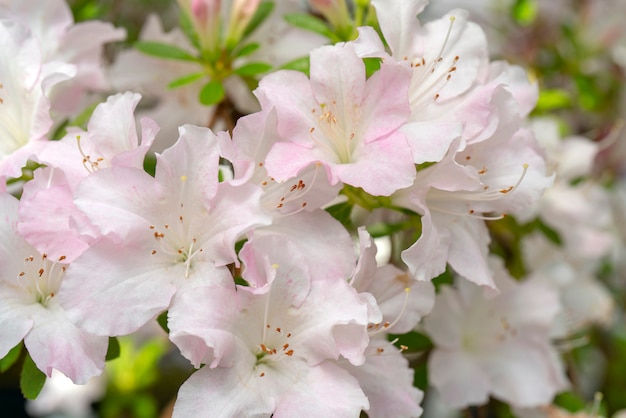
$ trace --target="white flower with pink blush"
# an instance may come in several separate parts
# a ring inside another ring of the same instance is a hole
[[[328,280],[306,266],[289,261],[293,248],[286,242],[282,248],[275,246],[266,259],[265,268],[258,271],[273,277],[264,279],[243,277],[250,281],[264,281],[270,283],[263,293],[251,292],[249,288],[202,287],[183,295],[180,310],[169,312],[169,321],[174,330],[170,337],[197,368],[201,363],[206,365],[191,376],[179,389],[173,417],[186,417],[202,411],[212,416],[337,417],[357,416],[362,409],[368,410],[369,403],[356,379],[334,362],[341,355],[353,363],[360,364],[364,361],[363,353],[368,343],[367,329],[368,307],[344,279]],[[310,285],[307,291],[304,282]]]
[[[19,231],[33,245],[53,258],[64,255],[70,263],[79,255],[100,235],[98,229],[93,226],[83,212],[77,208],[74,202],[74,191],[82,179],[95,172],[114,166],[131,167],[143,170],[143,160],[159,128],[154,122],[146,118],[142,119],[142,139],[140,144],[133,113],[140,98],[139,94],[127,92],[114,95],[96,107],[88,124],[88,130],[84,132],[75,128],[69,128],[69,133],[61,140],[47,142],[39,154],[39,160],[49,167],[37,169],[34,173],[34,179],[23,186],[23,193],[21,197]]]
[[[362,188],[372,195],[388,195],[399,188],[410,185],[416,173],[405,136],[398,129],[410,115],[407,91],[410,75],[408,69],[395,65],[382,65],[380,70],[366,80],[364,63],[356,54],[351,43],[319,48],[311,52],[310,80],[302,73],[284,70],[269,75],[264,78],[255,92],[264,110],[275,107],[278,119],[278,132],[280,139],[268,153],[266,165],[269,174],[279,182],[294,177],[311,164],[323,164],[331,185],[342,183]]]
[[[436,346],[428,361],[429,381],[438,391],[446,405],[456,408],[485,404],[491,396],[517,407],[532,407],[550,404],[554,396],[568,387],[563,367],[557,352],[550,342],[550,331],[554,320],[560,308],[558,293],[548,286],[535,282],[517,282],[509,276],[501,261],[491,258],[490,262],[500,294],[489,299],[485,298],[484,290],[464,280],[456,281],[456,288],[443,287],[437,297],[432,313],[424,319],[424,329]]]
[[[71,116],[77,114],[87,104],[86,100],[88,92],[102,92],[110,87],[106,77],[103,60],[104,44],[125,39],[126,33],[124,29],[114,27],[111,23],[92,20],[75,24],[71,9],[64,0],[1,0],[0,3],[6,7],[0,9],[0,17],[17,21],[27,27],[40,46],[43,63],[60,62],[74,65],[77,74],[70,80],[54,88],[51,94],[52,110],[61,114]]]
[[[337,363],[357,378],[370,403],[368,417],[413,417],[420,416],[422,412],[420,405],[424,393],[413,386],[414,372],[409,366],[408,361],[403,355],[402,350],[397,348],[387,338],[389,333],[402,334],[411,331],[422,318],[432,310],[435,296],[434,287],[431,282],[420,282],[412,278],[408,274],[389,264],[378,268],[375,260],[377,248],[363,227],[359,232],[361,255],[351,283],[365,300],[365,295],[373,296],[375,300],[374,307],[382,312],[382,320],[369,324],[370,343],[365,352],[366,360],[362,365],[354,365],[344,360]]]
[[[0,59],[0,128],[0,176],[13,177],[21,177],[21,169],[29,158],[33,158],[47,142],[46,136],[53,123],[49,114],[50,104],[48,96],[52,86],[75,75],[76,69],[72,65],[56,62],[44,63],[37,39],[30,34],[27,28],[14,21],[0,20]]]
[[[0,210],[2,214],[0,227],[0,327],[2,334],[0,341],[0,359],[23,339],[26,348],[37,367],[50,377],[55,368],[76,383],[84,384],[92,377],[100,374],[103,369],[109,338],[92,335],[74,325],[68,318],[58,300],[65,290],[62,285],[68,266],[64,256],[53,259],[40,253],[23,239],[16,230],[18,201],[12,196],[3,192],[0,196]]]
[[[67,272],[66,295],[61,302],[71,318],[84,328],[101,335],[119,335],[133,332],[168,308],[174,309],[176,293],[203,284],[232,285],[232,278],[226,266],[237,261],[234,244],[254,227],[269,223],[270,219],[259,206],[260,188],[247,184],[239,186],[218,182],[218,150],[214,133],[207,129],[188,125],[182,127],[179,142],[158,156],[155,178],[140,169],[118,166],[96,172],[84,179],[75,192],[75,204],[105,236],[85,251]],[[121,308],[111,311],[111,301],[115,301]]]

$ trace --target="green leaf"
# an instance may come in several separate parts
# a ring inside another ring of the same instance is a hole
[[[246,27],[242,35],[242,40],[244,39],[257,29],[258,26],[264,22],[274,9],[274,2],[264,1],[259,4],[255,13]]]
[[[429,338],[424,334],[414,331],[405,334],[397,335],[393,334],[389,334],[388,337],[389,341],[398,340],[394,343],[398,348],[405,347],[406,352],[420,352],[428,350],[433,348],[433,344]]]
[[[192,22],[190,18],[186,12],[181,9],[179,21],[179,25],[182,30],[186,36],[195,47],[199,50],[201,49],[198,37]]]
[[[135,48],[141,52],[148,55],[165,59],[181,60],[186,61],[199,61],[196,57],[192,55],[188,52],[176,46],[156,42],[146,41],[139,41],[134,44]]]
[[[225,94],[224,86],[220,81],[216,80],[212,80],[204,86],[201,90],[199,94],[199,100],[201,104],[209,106],[219,103],[224,98]]]
[[[19,358],[22,350],[23,344],[21,341],[20,343],[10,350],[4,358],[0,359],[0,373],[4,372],[10,368]]]
[[[107,361],[113,360],[119,357],[120,355],[120,347],[119,340],[115,337],[109,337],[108,347],[105,359]]]
[[[245,45],[235,51],[234,56],[236,58],[247,56],[251,54],[257,50],[260,46],[260,44],[255,42],[253,42]]]
[[[299,71],[309,76],[310,68],[310,60],[309,55],[305,57],[297,58],[282,65],[279,69],[283,69]]]
[[[365,65],[367,78],[371,77],[374,73],[380,69],[382,61],[380,58],[364,58],[363,60]]]
[[[20,379],[20,386],[22,393],[26,399],[35,400],[40,393],[46,381],[46,376],[42,371],[37,368],[30,355],[27,355],[24,362]]]
[[[199,72],[197,73],[188,74],[186,75],[181,77],[174,80],[168,84],[168,89],[172,89],[186,85],[194,82],[204,77],[206,73]]]
[[[326,211],[337,220],[347,227],[350,227],[352,224],[351,218],[350,218],[353,206],[350,202],[342,202],[344,203],[339,203],[330,207],[326,208]]]
[[[567,91],[559,89],[543,89],[540,93],[536,108],[537,112],[566,108],[571,105],[571,99],[570,95]]]
[[[554,398],[554,404],[570,412],[574,413],[583,410],[587,405],[586,401],[580,396],[571,391],[561,393]]]
[[[233,73],[242,76],[254,76],[258,74],[264,73],[272,69],[272,67],[270,64],[259,62],[252,62],[254,63],[249,63],[242,66],[234,70]]]
[[[335,42],[339,41],[338,37],[334,33],[324,21],[309,14],[295,13],[285,14],[284,19],[293,26],[309,31],[320,34]]]
[[[538,9],[536,0],[517,0],[513,7],[513,18],[522,26],[527,26],[531,25],[534,21],[537,15]]]
[[[165,332],[169,334],[170,331],[168,325],[168,312],[166,311],[162,313],[156,318],[158,323]]]

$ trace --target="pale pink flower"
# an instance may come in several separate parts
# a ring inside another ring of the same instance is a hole
[[[368,343],[367,331],[368,307],[345,280],[328,280],[296,262],[290,262],[291,246],[287,242],[282,248],[274,247],[266,260],[264,272],[274,278],[262,280],[269,283],[264,293],[252,292],[246,287],[229,288],[203,287],[182,295],[181,310],[168,312],[173,331],[170,337],[195,366],[206,364],[185,382],[179,391],[174,412],[175,417],[189,416],[200,410],[216,416],[267,416],[282,417],[305,416],[320,417],[335,416],[342,417],[355,416],[369,405],[355,378],[331,361],[342,355],[357,365],[364,361],[363,352]],[[303,293],[303,285],[307,281],[311,286]]]
[[[295,176],[310,164],[323,164],[331,184],[343,183],[362,188],[368,193],[376,195],[388,195],[399,188],[410,185],[415,173],[406,138],[398,129],[406,120],[409,110],[406,93],[409,80],[409,70],[395,65],[382,65],[381,69],[366,81],[364,63],[356,55],[351,43],[320,48],[311,52],[311,80],[301,73],[293,71],[280,71],[264,77],[255,93],[266,111],[275,106],[278,119],[278,131],[280,139],[269,152],[266,163],[267,172],[279,182]]]
[[[372,27],[359,28],[359,37],[355,42],[357,53],[363,57],[381,57],[387,62],[395,62],[411,71],[412,76],[409,91],[411,117],[401,129],[406,135],[411,146],[415,163],[439,161],[445,154],[454,139],[460,134],[467,142],[477,142],[492,135],[498,124],[497,103],[493,103],[499,89],[505,88],[514,96],[520,107],[512,112],[526,116],[535,105],[538,94],[536,85],[531,85],[523,69],[500,62],[489,63],[485,35],[479,26],[467,20],[467,11],[453,10],[443,17],[423,25],[415,18],[426,6],[427,1],[373,1],[381,27],[391,53],[387,53],[384,45]]]
[[[557,246],[550,242],[544,235],[534,234],[524,237],[522,244],[525,264],[528,272],[527,280],[533,280],[551,287],[559,293],[562,308],[553,324],[551,334],[553,338],[566,338],[584,329],[592,324],[609,325],[614,317],[615,301],[609,290],[596,276],[595,272],[600,269],[600,260],[588,260],[562,247]]]
[[[519,116],[507,113],[507,106],[515,103],[508,92],[500,91],[499,100],[501,111],[500,121],[496,130],[491,137],[466,146],[461,139],[456,140],[443,160],[418,172],[416,180],[412,187],[397,192],[392,198],[396,204],[413,210],[422,215],[422,235],[415,244],[403,252],[402,258],[419,280],[429,280],[444,272],[447,261],[460,275],[477,284],[494,288],[487,262],[488,246],[490,240],[484,219],[498,219],[504,214],[516,214],[539,199],[543,191],[552,184],[553,176],[547,174],[545,159],[530,130],[518,129]]]
[[[562,364],[555,349],[550,342],[550,330],[555,317],[559,310],[558,294],[549,287],[535,282],[516,282],[508,275],[500,260],[491,259],[491,267],[494,272],[494,279],[501,293],[487,300],[482,289],[464,280],[456,281],[457,288],[443,287],[438,295],[432,313],[424,319],[424,328],[436,347],[428,361],[429,381],[437,389],[445,403],[456,408],[486,403],[491,396],[517,407],[533,407],[551,403],[553,397],[568,386]]]
[[[253,250],[256,255],[264,253],[264,248],[269,248],[276,236],[280,236],[299,248],[304,256],[302,261],[316,268],[324,268],[322,276],[348,278],[353,270],[355,259],[350,236],[343,226],[320,208],[336,197],[340,185],[330,185],[321,165],[313,165],[306,168],[296,177],[279,182],[267,174],[264,162],[268,151],[277,139],[276,126],[276,113],[273,109],[268,112],[263,111],[240,118],[234,130],[232,139],[227,135],[219,135],[221,154],[232,162],[234,170],[234,178],[228,181],[234,184],[252,183],[262,188],[261,204],[273,218],[272,224],[255,229],[249,236],[243,251]],[[261,286],[263,283],[250,283],[254,286]],[[323,246],[319,245],[320,241],[328,244]]]
[[[46,142],[45,137],[53,123],[49,113],[50,105],[48,97],[51,87],[57,83],[73,76],[76,70],[74,66],[57,62],[44,63],[37,39],[30,35],[27,28],[13,21],[1,20],[0,25],[0,59],[0,115],[0,176],[21,177],[21,169],[28,159],[37,154]]]
[[[126,36],[125,29],[115,28],[111,23],[92,20],[85,22],[75,23],[70,8],[64,0],[47,0],[42,2],[37,0],[2,0],[0,3],[6,5],[6,9],[0,9],[0,17],[14,19],[29,28],[33,37],[37,39],[42,55],[42,62],[47,63],[56,61],[74,65],[76,69],[76,75],[70,80],[54,88],[51,97],[53,110],[65,115],[75,115],[86,103],[85,99],[88,92],[104,91],[110,87],[104,73],[103,50],[105,43],[123,40]]]
[[[59,303],[59,299],[64,292],[63,281],[68,266],[63,256],[53,259],[37,251],[19,235],[16,228],[18,205],[17,199],[3,192],[0,196],[0,207],[2,215],[0,226],[0,328],[0,358],[4,357],[8,352],[23,339],[26,348],[37,367],[50,377],[55,368],[76,383],[84,384],[92,377],[98,375],[102,372],[108,344],[108,338],[92,335],[74,325],[68,318],[64,310]]]
[[[434,304],[435,293],[433,284],[426,282],[419,282],[392,265],[377,267],[375,258],[377,250],[372,240],[363,228],[359,230],[361,255],[351,283],[362,297],[366,294],[374,297],[376,309],[381,311],[383,320],[375,319],[368,327],[371,339],[365,353],[366,359],[362,365],[354,365],[342,360],[338,363],[358,380],[370,402],[369,417],[411,417],[420,416],[422,412],[420,404],[424,394],[413,386],[413,371],[402,354],[387,338],[388,333],[401,334],[411,331],[422,317],[430,312]]]
[[[181,135],[178,142],[158,157],[155,178],[136,168],[118,167],[98,171],[82,181],[75,193],[77,207],[89,215],[91,221],[106,238],[97,242],[81,255],[68,271],[66,284],[67,296],[61,300],[70,317],[82,326],[104,336],[131,333],[169,307],[175,293],[202,284],[232,285],[232,278],[226,266],[237,261],[234,245],[252,228],[270,222],[259,206],[260,189],[252,185],[233,186],[226,183],[218,183],[218,150],[214,133],[207,129],[188,125],[181,128]],[[111,300],[121,308],[111,311]]]
[[[64,254],[70,263],[87,248],[99,235],[98,231],[75,205],[73,199],[74,191],[82,179],[99,170],[115,166],[122,166],[143,169],[143,160],[159,128],[149,119],[142,119],[142,140],[140,145],[136,129],[133,112],[140,99],[140,95],[128,92],[108,97],[106,102],[97,106],[89,122],[87,132],[71,128],[69,134],[61,140],[48,142],[39,154],[39,160],[49,166],[35,171],[33,180],[24,185],[20,208],[19,232],[36,248],[54,258]]]

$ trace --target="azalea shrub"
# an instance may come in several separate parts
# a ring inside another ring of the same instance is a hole
[[[626,190],[622,124],[626,34],[617,19],[598,36],[593,19],[608,15],[593,2],[571,11],[574,1],[560,0],[561,11],[538,1],[481,2],[408,0],[191,0],[144,2],[0,0],[0,366],[2,386],[19,388],[29,416],[176,417],[573,417],[626,416],[626,328],[623,321],[625,296]]]

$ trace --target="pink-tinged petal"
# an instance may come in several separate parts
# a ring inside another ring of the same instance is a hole
[[[531,83],[527,71],[522,67],[511,65],[504,61],[497,61],[490,64],[490,75],[493,79],[492,83],[496,83],[503,84],[507,90],[512,94],[519,107],[519,112],[521,117],[527,117],[530,112],[535,108],[539,95],[538,82]]]
[[[443,286],[437,296],[436,302],[430,315],[425,318],[423,324],[424,329],[436,345],[444,349],[454,349],[462,344],[463,326],[463,319],[466,315],[466,307],[463,301],[455,291],[449,286]]]
[[[309,298],[321,305],[321,300],[325,301],[322,306],[303,305],[303,315],[309,316],[309,320],[303,327],[305,334],[300,337],[307,340],[307,346],[302,348],[303,354],[309,364],[316,364],[326,358],[337,358],[340,354],[353,364],[362,364],[365,360],[364,351],[369,342],[365,324],[369,321],[369,305],[359,297],[351,286],[344,280],[335,280],[330,282],[323,280],[313,280]],[[330,333],[327,326],[333,324]]]
[[[420,404],[424,395],[422,391],[413,386],[414,373],[407,360],[400,351],[383,338],[371,341],[368,355],[365,364],[356,367],[346,362],[338,363],[357,379],[370,404],[370,408],[367,411],[368,417],[375,418],[395,417],[399,418],[406,417],[419,417],[423,413]],[[384,349],[384,354],[375,354],[375,347]]]
[[[448,258],[449,248],[452,241],[452,235],[449,230],[437,228],[430,211],[426,211],[421,219],[422,225],[422,234],[418,240],[407,249],[402,252],[402,259],[407,265],[412,275],[418,280],[430,280],[438,276],[445,271]]]
[[[397,131],[385,137],[372,142],[362,147],[357,159],[351,164],[332,164],[331,168],[336,174],[337,178],[344,183],[363,188],[367,192],[373,195],[388,196],[397,190],[411,186],[415,177],[415,168],[408,144],[404,135]],[[395,164],[389,164],[391,160]]]
[[[134,111],[141,98],[140,94],[127,92],[108,97],[106,102],[96,107],[90,119],[88,126],[88,130],[90,133],[90,138],[102,154],[108,157],[115,155],[121,150],[128,150],[136,148],[139,144],[134,117],[133,118]]]
[[[276,400],[267,394],[275,391],[271,384],[266,382],[253,372],[254,356],[250,355],[228,368],[211,368],[206,366],[193,374],[179,389],[173,413],[173,418],[185,418],[198,415],[199,410],[208,416],[235,417],[269,416],[274,411]]]
[[[74,204],[72,191],[62,171],[58,169],[44,168],[35,171],[33,180],[25,184],[20,202],[18,230],[23,237],[41,253],[45,253],[52,259],[57,260],[62,257],[68,264],[87,249],[89,245],[99,233],[91,224],[84,213],[79,210]]]
[[[260,169],[264,164],[268,151],[278,138],[277,127],[277,116],[274,107],[270,109],[248,115],[239,119],[233,131],[232,140],[227,135],[218,139],[220,143],[221,154],[232,162],[236,178],[242,181],[246,180],[252,177],[255,171]]]
[[[170,330],[170,339],[180,350],[182,355],[186,358],[196,367],[204,364],[211,368],[236,366],[235,357],[240,353],[235,335],[230,332],[230,328],[235,327],[241,305],[234,287],[209,286],[177,293],[168,314],[168,326]]]
[[[2,329],[2,338],[0,338],[0,359],[4,357],[15,346],[22,341],[22,340],[32,328],[34,324],[34,320],[25,315],[23,310],[16,310],[12,300],[3,296],[5,283],[0,282],[0,329]]]
[[[379,70],[372,75],[367,81],[362,102],[352,102],[361,104],[361,118],[358,122],[362,124],[360,130],[363,134],[363,142],[367,144],[389,134],[406,122],[411,113],[408,100],[408,90],[410,79],[410,72],[405,66],[384,63]],[[402,152],[407,152],[405,147]]]
[[[330,362],[325,362],[310,369],[304,378],[291,385],[290,389],[280,400],[276,407],[273,416],[277,418],[287,418],[299,416],[306,416],[312,418],[339,417],[353,417],[358,415],[360,411],[369,409],[369,402],[356,379],[340,367]],[[293,380],[291,376],[285,376],[284,380],[287,385]]]
[[[443,214],[437,214],[434,221],[440,228],[447,225],[451,235],[451,239],[448,257],[448,262],[457,273],[469,280],[479,285],[492,288],[496,288],[491,271],[487,263],[488,246],[490,239],[486,226],[483,220],[474,218],[470,216],[454,217]]]
[[[185,266],[180,264],[167,267],[159,264],[145,265],[136,261],[146,259],[144,248],[124,247],[106,240],[101,240],[86,251],[68,268],[59,297],[60,304],[66,311],[67,316],[80,327],[96,335],[122,335],[132,333],[162,312],[167,309],[176,290],[172,283],[176,277],[185,277]]]
[[[189,125],[183,125],[179,130],[180,136],[177,142],[157,157],[158,162],[155,175],[155,179],[162,185],[173,192],[181,188],[181,195],[179,199],[187,205],[193,207],[203,207],[213,198],[217,190],[218,180],[219,151],[216,137],[210,129]]]
[[[273,254],[279,255],[280,250],[275,251],[273,247],[256,245],[255,242],[258,238],[278,235],[288,240],[305,258],[305,262],[317,277],[324,278],[329,280],[340,279],[348,279],[354,267],[355,257],[351,238],[343,226],[325,211],[318,210],[313,212],[304,212],[294,216],[288,216],[275,219],[272,225],[262,228],[256,229],[248,243]],[[324,245],[320,245],[323,241]]]
[[[268,154],[265,165],[269,174],[278,181],[282,182],[297,176],[301,169],[323,159],[323,156],[315,149],[295,143],[285,142],[278,142],[273,145]],[[337,184],[340,180],[335,176],[329,174],[329,181],[331,185]]]
[[[106,336],[94,336],[78,328],[68,320],[63,311],[57,304],[50,303],[46,308],[39,306],[33,317],[35,324],[24,340],[25,345],[35,364],[50,377],[53,369],[57,369],[77,384],[84,384],[91,378],[102,373],[109,340]]]
[[[238,240],[243,239],[248,231],[271,223],[271,218],[260,206],[261,189],[251,184],[247,184],[236,187],[225,183],[220,183],[210,213],[211,222],[206,221],[205,227],[206,231],[203,236],[206,248],[210,249],[210,253],[204,255],[218,266],[226,265],[233,262],[238,263],[235,249],[235,245]]]
[[[401,59],[406,55],[410,55],[414,48],[417,41],[417,33],[420,29],[420,23],[417,19],[417,15],[423,11],[428,2],[427,0],[398,0],[391,2],[383,0],[373,0],[372,4],[376,9],[376,14],[384,37],[397,59]]]
[[[432,352],[428,360],[429,382],[437,389],[446,405],[458,409],[471,405],[481,405],[488,401],[491,386],[489,377],[468,355],[461,351],[436,350]]]
[[[461,126],[457,123],[435,122],[414,122],[403,125],[399,130],[405,134],[413,155],[413,163],[420,164],[427,162],[436,162],[441,161],[449,150],[454,140],[461,135]]]
[[[383,43],[375,29],[369,26],[366,26],[357,28],[358,38],[352,42],[354,46],[357,55],[362,58],[378,57],[380,58],[389,57]]]
[[[15,309],[16,305],[21,304],[19,294],[21,289],[18,283],[18,275],[22,268],[20,259],[15,255],[28,251],[28,245],[21,240],[17,239],[16,226],[18,214],[18,202],[16,198],[3,191],[0,195],[0,329],[2,329],[2,338],[0,338],[0,358],[4,357],[14,346],[18,344],[33,326],[33,320],[21,310]]]
[[[371,286],[368,291],[374,295],[383,314],[383,322],[395,323],[388,332],[399,334],[410,332],[424,316],[430,313],[434,305],[435,297],[435,290],[433,284],[429,282],[420,282],[410,277],[407,273],[400,270],[391,265],[387,265],[380,268]]]
[[[317,102],[333,108],[333,112],[338,120],[351,122],[350,116],[353,112],[352,105],[362,103],[366,96],[364,92],[366,84],[365,69],[362,60],[355,54],[353,45],[345,44],[332,46],[324,46],[312,51],[310,55],[311,66],[310,70],[311,78],[311,88]],[[346,132],[354,132],[356,127],[349,126]]]
[[[421,41],[415,51],[426,57],[427,63],[433,62],[435,70],[429,79],[437,78],[442,81],[438,90],[432,92],[439,95],[437,101],[442,101],[459,96],[468,90],[475,82],[487,72],[488,54],[486,37],[480,26],[467,20],[468,13],[460,9],[454,9],[440,19],[426,23],[421,34]],[[443,56],[444,60],[439,66],[434,61]],[[429,66],[420,69],[424,71],[428,70]]]
[[[101,170],[89,176],[82,181],[75,192],[75,204],[83,213],[88,214],[93,224],[100,229],[101,233],[109,238],[120,242],[130,240],[136,240],[147,232],[151,224],[149,219],[154,218],[154,214],[160,208],[151,206],[149,202],[157,202],[164,198],[164,192],[162,188],[153,178],[142,170],[123,167],[114,167],[107,170]]]
[[[254,92],[262,106],[263,110],[269,110],[272,106],[276,108],[278,120],[278,132],[281,137],[304,146],[310,146],[310,129],[317,124],[318,115],[311,111],[319,107],[315,100],[311,84],[304,74],[294,71],[283,70],[268,75],[260,81],[258,89]]]
[[[514,340],[501,344],[498,350],[489,351],[489,359],[482,364],[490,379],[493,395],[516,407],[533,407],[549,404],[557,393],[567,389],[569,385],[565,376],[563,366],[555,349],[550,346],[547,340],[541,340],[521,339],[517,341]]]
[[[263,292],[267,291],[267,287],[276,278],[276,268],[280,267],[282,273],[288,276],[289,284],[286,297],[291,300],[294,306],[299,307],[307,296],[310,290],[310,281],[311,277],[310,268],[315,268],[315,262],[323,263],[322,259],[315,259],[311,260],[307,258],[308,254],[300,250],[292,240],[287,246],[285,237],[277,235],[263,235],[255,237],[244,246],[240,253],[240,257],[244,264],[245,269],[242,275],[252,288],[259,288]]]

